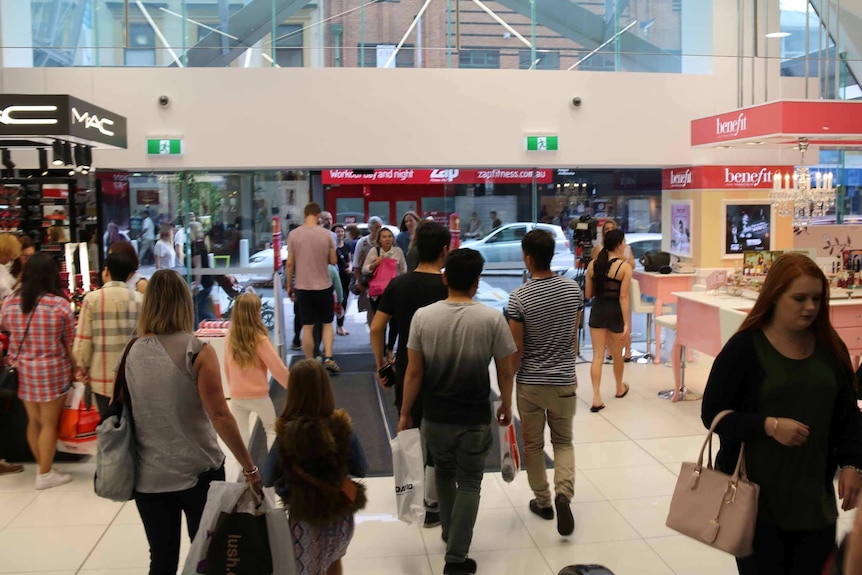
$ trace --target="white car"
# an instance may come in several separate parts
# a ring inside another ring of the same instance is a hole
[[[491,231],[482,237],[474,240],[468,240],[461,243],[461,248],[469,248],[479,251],[485,260],[485,269],[524,269],[521,241],[526,234],[534,229],[541,229],[552,233],[556,240],[555,257],[571,257],[570,244],[560,226],[542,223],[522,222],[517,222],[504,225]]]
[[[274,262],[273,257],[274,251],[271,247],[270,248],[257,252],[249,257],[249,264],[245,267],[260,269],[257,271],[237,276],[237,279],[244,284],[250,283],[250,284],[271,282],[274,270]],[[281,246],[281,261],[287,260],[288,251],[286,246]]]

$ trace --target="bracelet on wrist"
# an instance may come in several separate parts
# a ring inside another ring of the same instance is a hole
[[[257,466],[252,466],[252,468],[248,470],[243,469],[243,475],[246,477],[256,474],[260,471],[259,470]]]
[[[839,466],[839,470],[843,471],[847,469],[851,469],[861,476],[862,476],[862,469],[850,465],[847,465],[843,466]]]

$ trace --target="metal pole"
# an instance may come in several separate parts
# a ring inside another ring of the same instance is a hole
[[[764,103],[769,101],[768,93],[769,91],[769,70],[770,66],[769,47],[770,42],[767,40],[764,44]],[[770,9],[770,3],[766,3],[766,30],[771,30]],[[780,17],[779,19],[779,30],[780,28]]]
[[[804,91],[804,96],[806,100],[809,98],[810,68],[810,19],[811,3],[806,1],[805,41],[805,50],[804,73],[805,82]]]
[[[536,36],[536,0],[530,0],[531,22],[531,68],[536,66],[537,59]]]
[[[416,59],[416,68],[423,68],[422,53],[422,27],[421,16],[417,20],[417,36]]]
[[[738,19],[737,39],[737,108],[743,108],[743,83],[744,73],[743,68],[744,46],[744,13],[743,0],[737,0],[737,21]]]
[[[460,22],[460,0],[456,0],[456,52],[461,52],[461,45]]]
[[[451,0],[447,0],[446,16],[446,20],[447,52],[446,50],[447,58],[447,68],[452,68],[452,34],[451,23],[452,25],[451,16]]]
[[[431,0],[425,0],[425,1],[418,14],[414,17],[405,33],[400,40],[395,49],[386,61],[385,68],[389,68],[394,62],[397,55],[407,38],[416,26],[422,15],[430,4]]]
[[[538,184],[537,179],[536,168],[533,168],[532,189],[532,196],[531,200],[532,208],[532,217],[531,221],[536,224],[538,220],[538,205],[537,207],[538,199]]]
[[[756,76],[756,72],[757,42],[758,20],[758,11],[757,0],[752,0],[752,46],[751,69],[751,105],[755,105]]]
[[[129,31],[129,4],[130,0],[126,0],[124,4],[124,47],[129,49],[130,45],[129,42],[130,38]]]
[[[277,67],[276,61],[277,37],[276,5],[276,0],[272,0],[271,7],[271,38],[272,40],[270,44],[270,59],[269,59],[271,67]]]
[[[359,67],[365,67],[365,0],[360,0],[360,48],[359,52],[360,56],[360,60]]]
[[[835,70],[834,74],[835,78],[834,87],[834,99],[840,99],[840,74],[841,76],[840,67],[841,55],[840,42],[840,28],[841,24],[840,20],[841,10],[841,0],[836,0],[836,15],[835,19],[836,23],[835,28]]]
[[[638,20],[634,20],[614,36],[610,38],[603,43],[567,69],[569,71],[573,69],[578,66],[591,57],[611,42],[618,36],[624,33],[638,23]]]

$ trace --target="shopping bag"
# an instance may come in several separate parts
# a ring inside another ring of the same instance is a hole
[[[414,428],[400,432],[390,443],[392,454],[398,519],[409,524],[421,520],[424,516],[424,464],[420,433],[419,429]]]
[[[61,416],[57,450],[61,452],[81,454],[95,454],[96,448],[96,431],[100,421],[100,415],[94,401],[87,401],[88,393],[84,384],[76,382],[66,395],[66,401]]]
[[[509,482],[513,482],[520,469],[520,457],[514,424],[511,423],[507,426],[498,426],[501,471],[504,481]],[[501,401],[495,401],[493,408],[495,414],[501,405]]]
[[[381,258],[379,264],[375,269],[373,277],[370,281],[369,285],[368,292],[371,297],[377,297],[381,296],[392,279],[397,276],[397,261],[392,258]]]
[[[257,501],[246,484],[215,481],[210,484],[206,504],[197,534],[193,542],[182,571],[182,575],[193,575],[213,573],[253,573],[257,575],[295,575],[296,569],[292,537],[284,509],[274,508],[266,498],[261,502]],[[253,539],[249,547],[240,547],[240,540],[244,545],[247,539]],[[241,534],[241,540],[231,536]],[[248,515],[235,519],[234,515]]]

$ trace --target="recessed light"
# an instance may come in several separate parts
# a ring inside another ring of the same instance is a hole
[[[716,146],[717,149],[728,149],[732,147],[733,146],[727,145],[719,145],[721,146]]]
[[[783,38],[791,36],[791,33],[787,32],[773,32],[765,35],[766,38]]]
[[[749,141],[751,142],[746,142],[747,145],[761,145],[765,142],[761,141]]]

